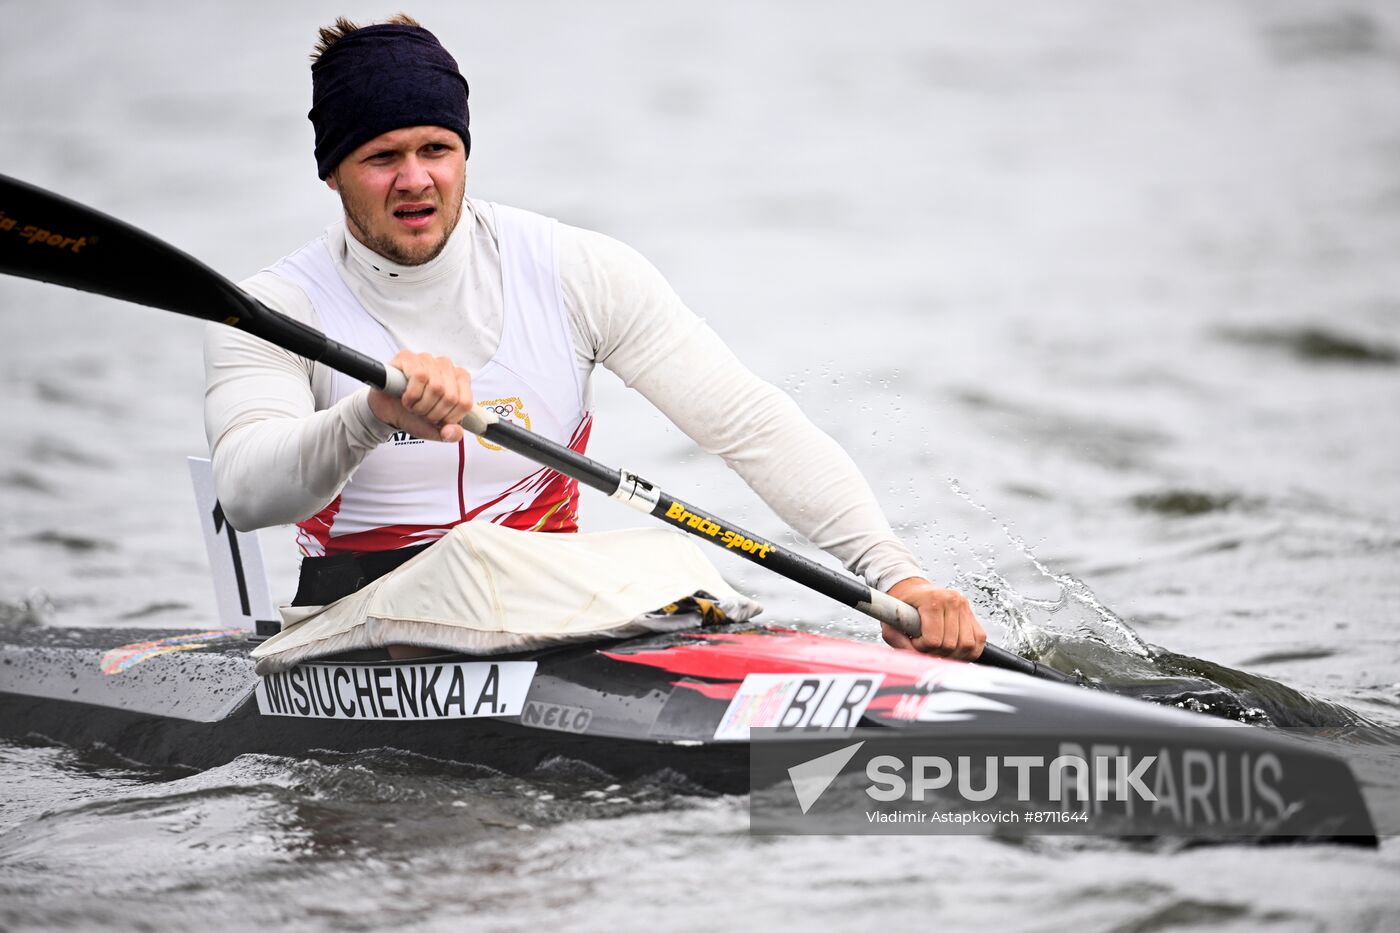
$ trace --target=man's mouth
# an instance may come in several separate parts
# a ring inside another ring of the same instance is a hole
[[[416,204],[412,204],[399,207],[393,211],[393,216],[406,226],[417,227],[426,224],[436,212],[436,208],[430,205]]]

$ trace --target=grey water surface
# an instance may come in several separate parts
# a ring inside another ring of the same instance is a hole
[[[1400,7],[1384,2],[793,3],[417,3],[408,7],[454,51],[472,85],[471,193],[612,234],[644,252],[757,372],[783,387],[850,452],[931,574],[971,591],[993,637],[1083,668],[1115,688],[1255,723],[1372,724],[1400,742],[1400,178]],[[745,798],[681,793],[663,778],[624,785],[564,762],[522,779],[396,754],[241,759],[204,773],[167,773],[38,741],[0,744],[0,929],[525,929],[978,927],[1003,930],[1396,929],[1400,849],[1189,847],[1051,838],[749,838]],[[371,20],[399,9],[366,3],[110,4],[0,1],[0,170],[105,210],[173,242],[236,280],[299,246],[335,217],[337,202],[313,174],[306,61],[317,27],[342,13]],[[202,453],[200,323],[33,283],[0,278],[0,617],[54,626],[211,627],[216,617],[183,457]],[[714,512],[800,546],[742,483],[601,370],[593,456],[638,471]],[[868,641],[867,620],[717,553],[716,564],[775,619]],[[262,532],[278,596],[288,596],[296,565],[289,532]],[[584,506],[588,530],[634,524],[632,514],[596,497]]]

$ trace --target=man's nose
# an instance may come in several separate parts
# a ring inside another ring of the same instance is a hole
[[[396,187],[401,190],[408,191],[420,191],[431,186],[432,180],[422,160],[410,155],[403,163],[396,179]]]

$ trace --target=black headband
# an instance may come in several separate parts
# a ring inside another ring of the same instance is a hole
[[[313,104],[308,116],[315,130],[315,155],[319,177],[325,179],[347,155],[366,142],[388,131],[411,126],[440,126],[457,132],[470,152],[468,86],[452,57],[429,31],[418,26],[383,24],[358,29],[336,42],[312,65]]]

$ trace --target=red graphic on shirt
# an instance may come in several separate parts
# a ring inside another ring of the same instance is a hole
[[[298,523],[297,543],[304,556],[317,556],[326,554],[331,535],[331,529],[336,515],[340,510],[342,499],[338,494],[328,505],[315,515]]]
[[[504,514],[494,519],[495,523],[520,530],[554,532],[577,532],[579,489],[577,481],[554,470],[543,468],[516,485],[536,494],[530,505]],[[592,416],[586,414],[567,446],[579,454],[585,453],[591,430]]]
[[[349,534],[333,535],[333,524],[342,502],[339,496],[314,516],[299,523],[297,541],[304,555],[315,556],[341,553],[391,550],[436,541],[457,525],[474,519],[512,497],[530,496],[529,503],[491,518],[492,523],[521,530],[568,533],[577,531],[579,489],[577,481],[549,468],[541,468],[527,475],[488,501],[469,509],[464,501],[465,445],[464,441],[459,444],[459,464],[456,476],[460,517],[448,523],[431,525],[392,525]],[[592,415],[586,412],[566,446],[579,454],[585,453],[591,431]]]

